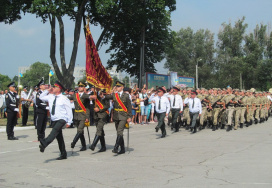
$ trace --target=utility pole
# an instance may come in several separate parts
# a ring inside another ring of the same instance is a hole
[[[242,83],[242,74],[240,72],[240,90],[244,89],[243,88]]]
[[[196,89],[198,89],[198,62],[202,60],[203,59],[199,59],[198,61],[197,59],[196,70]]]
[[[142,78],[144,74],[144,55],[145,51],[144,53],[145,43],[145,26],[143,26],[141,32],[141,43],[140,58],[140,69],[139,84],[139,88],[141,88],[143,84],[142,83]]]

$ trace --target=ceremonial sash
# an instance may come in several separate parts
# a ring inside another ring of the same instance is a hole
[[[86,109],[81,100],[80,99],[79,93],[76,93],[76,98],[78,103],[82,110],[86,113]]]
[[[118,93],[115,93],[115,97],[116,97],[118,103],[121,107],[126,113],[128,112],[126,107],[121,100]]]
[[[97,101],[95,101],[98,107],[102,110],[104,107],[102,103],[97,99],[95,100]],[[106,113],[109,114],[109,112],[110,111],[106,110]]]

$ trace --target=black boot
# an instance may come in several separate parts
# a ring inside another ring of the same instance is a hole
[[[105,152],[106,151],[106,147],[105,140],[104,136],[102,136],[100,137],[101,149],[97,152]]]
[[[192,129],[195,131],[192,132],[193,134],[197,132],[196,128],[197,130],[196,126]]]
[[[125,152],[124,140],[122,136],[120,144],[121,150],[117,153],[120,154],[124,154]]]
[[[179,123],[176,123],[175,128],[175,132],[179,132]]]
[[[85,151],[87,149],[86,144],[85,138],[83,134],[82,134],[80,138],[82,146],[83,147],[79,150],[81,151]]]
[[[89,148],[90,148],[93,152],[97,144],[100,139],[100,136],[97,135],[96,134],[94,139],[93,142]]]
[[[228,127],[226,131],[229,132],[231,129],[232,131],[232,129],[231,125],[228,125]]]
[[[60,160],[67,159],[67,155],[66,151],[63,151],[60,156],[60,157],[57,158],[57,160]]]
[[[243,128],[243,123],[240,123],[240,128]]]
[[[254,120],[250,120],[249,126],[250,125],[252,125],[253,121]]]
[[[75,136],[72,143],[71,144],[71,148],[74,148],[77,142],[81,136],[81,133],[78,132]]]
[[[120,145],[122,138],[122,136],[118,135],[116,141],[116,143],[113,150],[111,151],[114,153],[118,153],[118,148]]]
[[[215,131],[216,130],[216,126],[214,124],[212,127],[212,131]]]

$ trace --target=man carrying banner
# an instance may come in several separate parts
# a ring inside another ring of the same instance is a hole
[[[74,123],[73,123],[77,128],[77,133],[74,138],[71,144],[71,148],[74,148],[76,144],[79,139],[81,140],[82,147],[80,150],[80,151],[84,151],[88,148],[86,148],[86,143],[84,135],[84,132],[85,122],[87,123],[89,122],[90,110],[90,99],[96,99],[96,97],[95,95],[91,95],[91,96],[83,92],[86,86],[86,84],[85,83],[80,81],[79,83],[78,81],[78,92],[69,97],[69,99],[74,101],[75,108],[74,119]]]
[[[113,120],[115,123],[116,130],[117,132],[117,136],[116,143],[112,152],[115,153],[121,154],[125,153],[124,141],[123,136],[123,132],[125,128],[126,123],[130,122],[132,117],[132,113],[131,102],[128,94],[123,92],[123,89],[125,84],[121,82],[117,81],[116,84],[116,91],[118,92],[113,92],[113,94],[104,96],[106,99],[113,100],[114,104]],[[118,152],[119,145],[122,149]]]
[[[106,151],[105,139],[105,135],[103,127],[107,121],[107,120],[109,113],[108,108],[109,110],[110,105],[109,100],[105,98],[104,94],[106,94],[106,90],[101,90],[95,101],[95,105],[96,105],[94,109],[95,114],[94,115],[94,119],[97,130],[96,133],[94,140],[92,144],[89,148],[90,148],[93,152],[95,148],[99,140],[100,140],[101,146],[101,150],[100,148],[99,152],[103,152]]]

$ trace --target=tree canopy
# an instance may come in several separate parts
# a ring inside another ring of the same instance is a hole
[[[15,21],[21,19],[23,13],[30,13],[35,15],[43,21],[43,23],[49,22],[51,27],[50,52],[50,57],[56,74],[59,80],[67,87],[71,86],[74,79],[73,75],[76,59],[81,28],[83,19],[84,26],[86,23],[85,14],[90,15],[90,23],[96,25],[100,25],[102,29],[101,34],[96,43],[98,49],[104,44],[111,44],[107,52],[112,54],[108,64],[108,68],[117,65],[117,71],[124,71],[133,76],[139,77],[139,72],[141,37],[141,31],[144,29],[146,33],[145,48],[145,71],[152,72],[156,71],[153,64],[161,61],[164,57],[165,49],[171,35],[169,28],[171,24],[170,13],[175,10],[175,0],[82,0],[19,0],[17,1],[6,1],[1,8],[1,16],[0,21],[11,24]],[[63,16],[67,16],[74,21],[74,40],[71,55],[69,60],[65,60],[65,38]],[[60,48],[59,46],[60,60],[56,60],[56,24],[59,23]]]
[[[225,87],[229,85],[236,88],[240,88],[249,89],[253,87],[262,90],[267,90],[271,87],[272,77],[271,73],[272,69],[271,48],[272,36],[272,32],[269,33],[266,25],[262,24],[257,25],[253,32],[248,32],[247,30],[248,24],[245,23],[245,17],[237,20],[234,24],[230,23],[223,23],[221,28],[217,35],[217,40],[214,39],[214,33],[208,30],[199,29],[197,32],[190,28],[182,29],[177,32],[173,32],[172,43],[167,47],[165,67],[170,69],[170,71],[178,72],[179,76],[188,76],[195,77],[196,64],[198,64],[199,69],[199,87],[205,87],[209,88],[214,87]],[[242,77],[242,86],[240,83],[240,77]]]

